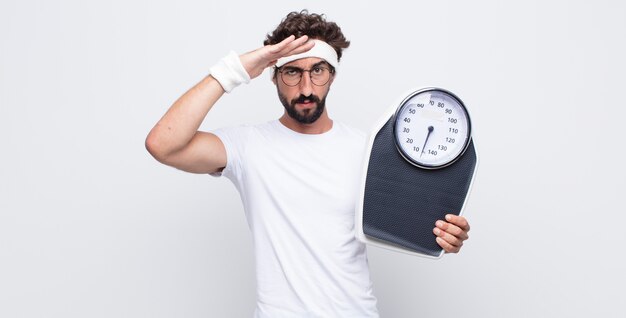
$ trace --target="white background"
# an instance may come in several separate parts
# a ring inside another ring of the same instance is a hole
[[[208,1],[1,1],[0,11],[0,317],[251,317],[254,307],[255,289],[251,240],[237,192],[228,180],[184,173],[156,162],[143,147],[147,133],[177,97],[206,75],[208,68],[231,49],[241,53],[255,49],[289,11],[308,8],[338,22],[353,45],[347,50],[327,102],[332,117],[366,130],[407,90],[431,85],[447,88],[461,97],[471,110],[481,163],[466,213],[473,228],[461,253],[432,261],[369,247],[369,260],[382,317],[613,317],[623,316],[624,284],[625,209],[622,205],[626,179],[623,137],[626,40],[626,5],[619,1],[452,1],[395,2],[281,1],[274,2]],[[223,98],[206,119],[201,129],[276,119],[283,112],[267,73]]]

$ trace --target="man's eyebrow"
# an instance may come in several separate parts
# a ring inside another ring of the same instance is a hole
[[[320,61],[312,65],[311,68],[312,68],[324,65],[327,66],[329,66],[329,63],[323,60],[321,61]]]

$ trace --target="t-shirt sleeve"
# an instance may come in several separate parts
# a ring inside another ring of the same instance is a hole
[[[243,152],[245,148],[245,143],[251,127],[245,126],[235,127],[222,128],[210,131],[221,140],[225,148],[227,160],[226,165],[221,172],[211,173],[210,175],[217,177],[221,176],[225,176],[236,184],[238,184],[241,179],[242,174],[241,163],[244,156]]]

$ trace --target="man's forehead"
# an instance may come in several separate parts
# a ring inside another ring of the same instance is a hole
[[[320,58],[314,57],[306,57],[308,58],[304,58],[296,60],[295,60],[284,65],[281,67],[296,67],[305,69],[313,66],[317,64],[328,64],[325,60]]]

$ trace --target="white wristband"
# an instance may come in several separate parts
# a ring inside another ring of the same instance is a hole
[[[210,73],[221,85],[226,92],[229,93],[236,87],[242,83],[249,83],[251,78],[241,63],[241,62],[237,53],[232,50],[228,55],[223,58],[216,64],[210,68]]]

